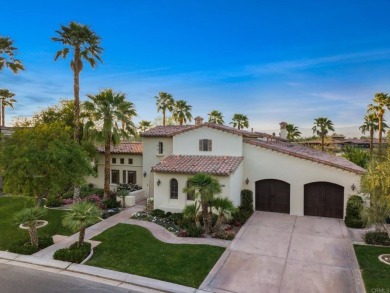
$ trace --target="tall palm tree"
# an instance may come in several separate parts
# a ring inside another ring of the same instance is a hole
[[[362,132],[364,134],[368,131],[370,135],[370,150],[371,154],[373,150],[373,145],[374,133],[379,130],[379,120],[377,115],[373,113],[372,114],[368,114],[364,116],[364,124],[359,127],[359,128]],[[386,127],[387,129],[387,124],[383,125],[384,123],[382,120],[382,130],[383,132]]]
[[[234,114],[231,122],[229,123],[233,125],[233,127],[237,127],[239,129],[248,128],[249,126],[249,121],[247,116],[243,114]]]
[[[130,135],[136,135],[135,126],[131,119],[137,114],[133,103],[125,100],[126,96],[123,93],[115,92],[111,89],[108,89],[101,91],[96,95],[86,95],[92,101],[86,101],[84,104],[85,111],[89,114],[89,119],[85,124],[84,136],[100,143],[104,143],[105,147],[104,192],[104,197],[108,199],[110,192],[110,150],[111,144],[115,145],[119,144],[121,138],[129,138]],[[120,126],[121,123],[126,125],[124,129]]]
[[[213,110],[208,114],[209,118],[208,122],[211,123],[220,124],[224,124],[223,116],[221,112],[217,110]]]
[[[13,110],[13,103],[17,101],[16,100],[12,98],[16,95],[7,89],[0,89],[0,96],[1,114],[1,121],[0,126],[5,126],[5,107],[10,106]]]
[[[26,208],[22,210],[15,214],[15,221],[20,224],[20,223],[27,224],[29,232],[30,240],[32,246],[38,247],[39,243],[38,239],[37,226],[37,221],[42,218],[46,214],[46,210],[42,208],[36,207],[32,207],[34,208]]]
[[[192,106],[187,104],[187,102],[183,100],[179,100],[175,101],[172,112],[172,115],[173,119],[181,125],[183,125],[183,123],[187,123],[187,121],[191,121],[192,120],[192,116],[191,112]]]
[[[286,125],[287,135],[287,139],[291,141],[293,141],[301,136],[301,132],[297,129],[299,128],[293,124],[288,124]]]
[[[375,104],[369,104],[368,107],[368,114],[373,113],[377,115],[379,128],[378,129],[379,135],[378,133],[379,147],[379,152],[381,155],[382,147],[382,128],[383,124],[382,124],[385,111],[390,109],[390,97],[388,94],[382,93],[376,93],[374,98],[373,100]]]
[[[74,140],[79,142],[79,117],[80,113],[79,82],[79,77],[83,67],[83,60],[87,61],[93,69],[97,66],[97,60],[102,62],[101,55],[103,50],[100,46],[101,38],[87,26],[72,21],[68,26],[61,26],[61,29],[55,32],[60,36],[51,38],[54,42],[59,42],[65,47],[57,52],[54,59],[55,61],[61,56],[64,60],[71,50],[73,53],[73,58],[71,61],[70,65],[73,72],[74,86]]]
[[[64,226],[75,232],[79,231],[79,239],[77,244],[77,248],[83,245],[85,236],[85,231],[87,227],[91,225],[96,223],[101,220],[100,216],[101,212],[99,208],[93,203],[82,201],[72,205],[71,210],[64,215],[62,222]]]
[[[224,220],[224,219],[228,219],[235,210],[234,204],[233,203],[230,199],[226,198],[221,198],[217,197],[219,198],[215,198],[212,202],[213,207],[217,212],[218,217],[216,222],[214,228],[217,232],[219,230]]]
[[[20,71],[25,69],[21,61],[17,59],[15,59],[15,55],[17,54],[17,49],[13,44],[14,41],[12,40],[8,37],[1,37],[0,35],[0,72],[5,67],[9,68],[14,74],[16,74]]]
[[[166,124],[166,111],[172,111],[173,109],[174,104],[174,100],[171,94],[164,92],[159,92],[159,96],[155,96],[156,101],[157,111],[158,113],[161,109],[163,116],[163,126],[167,125]]]
[[[140,132],[144,132],[150,128],[152,127],[152,123],[151,121],[141,120],[139,123],[138,129]]]
[[[204,224],[204,229],[207,234],[211,234],[211,218],[208,212],[209,207],[210,203],[214,198],[215,195],[221,193],[221,185],[217,179],[208,174],[202,173],[198,173],[188,178],[188,183],[189,181],[188,187],[184,188],[183,193],[194,192],[200,202],[202,211],[202,215]]]
[[[314,125],[312,129],[313,130],[313,134],[315,134],[315,133],[320,136],[321,140],[321,148],[323,152],[324,150],[324,142],[325,138],[329,131],[334,131],[334,125],[332,121],[325,117],[319,117],[314,120]]]

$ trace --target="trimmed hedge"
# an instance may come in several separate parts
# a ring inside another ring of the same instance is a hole
[[[364,234],[364,239],[367,244],[380,245],[386,246],[390,246],[390,240],[389,235],[385,232],[376,231],[372,231]]]
[[[243,225],[250,217],[253,213],[254,212],[253,199],[253,192],[250,190],[245,189],[241,191],[241,204],[238,209],[232,214],[233,220],[238,222]]]
[[[347,227],[354,228],[362,228],[365,226],[363,221],[361,217],[361,212],[363,209],[363,201],[361,197],[357,195],[351,195],[347,202],[346,212],[345,223]]]
[[[59,260],[66,261],[74,263],[81,263],[89,254],[91,250],[91,244],[85,241],[81,247],[77,247],[78,242],[77,242],[73,244],[68,248],[61,249],[56,251],[53,256],[54,259]]]
[[[9,252],[26,255],[30,255],[36,253],[36,252],[49,246],[54,244],[53,240],[51,236],[42,236],[40,237],[39,238],[39,243],[38,247],[31,245],[30,241],[26,239],[19,241],[11,243],[7,249]]]

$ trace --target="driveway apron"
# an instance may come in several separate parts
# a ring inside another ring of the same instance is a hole
[[[285,214],[262,212],[256,211],[243,227],[202,284],[200,289],[213,292],[265,292],[269,293],[274,292],[298,293],[307,292],[333,292],[365,292],[361,276],[351,241],[348,236],[348,232],[342,220],[330,218],[308,217],[293,216]]]

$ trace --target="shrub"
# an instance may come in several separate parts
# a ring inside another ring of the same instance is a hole
[[[348,199],[347,203],[345,221],[346,226],[352,228],[362,228],[364,227],[364,223],[361,217],[361,213],[363,209],[363,201],[361,197],[357,195],[353,195]]]
[[[106,199],[102,201],[102,204],[108,209],[119,208],[121,205],[121,203],[114,198],[108,198],[110,199]]]
[[[66,205],[73,204],[74,201],[73,198],[67,198],[63,200],[63,204]]]
[[[46,199],[46,203],[45,203],[47,207],[58,207],[62,205],[63,204],[63,200],[61,196],[51,195],[49,195]]]
[[[156,217],[165,218],[166,216],[165,212],[163,210],[159,209],[154,209],[151,213],[151,215]]]
[[[176,225],[180,225],[183,219],[183,214],[181,213],[173,213],[169,216],[169,220],[176,224]]]
[[[193,225],[189,225],[186,230],[186,236],[189,237],[198,237],[202,236],[203,232],[203,229],[201,228],[196,227],[196,225],[192,224]]]
[[[364,239],[367,244],[379,245],[390,246],[390,240],[389,236],[386,232],[376,231],[372,231],[364,234]]]
[[[235,237],[235,233],[230,231],[219,231],[215,234],[215,238],[217,238],[225,240],[233,240]]]
[[[25,239],[24,240],[11,243],[7,249],[9,252],[18,253],[16,254],[30,255],[53,244],[53,240],[51,236],[41,236],[39,239],[39,246],[37,247],[30,244],[29,240]]]
[[[147,200],[146,207],[146,211],[148,212],[152,212],[154,207],[154,199],[152,198],[148,198]]]
[[[91,244],[85,241],[81,247],[77,247],[77,242],[73,244],[68,248],[61,249],[56,251],[53,256],[54,259],[76,263],[81,263],[89,254],[91,250]]]
[[[253,211],[254,207],[253,206],[253,192],[250,190],[245,189],[241,191],[241,209],[246,210]]]
[[[250,190],[245,189],[241,191],[241,206],[239,206],[238,210],[232,213],[232,222],[238,224],[237,222],[238,222],[242,225],[248,220],[253,213],[253,192]]]

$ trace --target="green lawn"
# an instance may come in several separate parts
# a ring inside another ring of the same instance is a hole
[[[24,239],[26,239],[26,243],[29,238],[28,231],[18,228],[18,224],[15,223],[13,218],[15,213],[26,207],[32,207],[36,203],[31,198],[15,197],[0,197],[0,250],[6,250],[10,243]],[[73,234],[70,230],[62,226],[61,222],[63,215],[66,211],[52,210],[47,210],[47,214],[43,219],[49,221],[48,225],[38,230],[39,235],[49,235],[51,236],[56,234],[65,235],[69,235]]]
[[[95,248],[93,257],[86,263],[89,265],[129,273],[198,288],[216,262],[224,252],[225,248],[206,245],[196,245],[170,244],[159,241],[145,228],[133,225],[123,224],[118,224],[92,239],[103,242]]]
[[[379,261],[378,256],[382,254],[390,254],[390,247],[378,247],[372,246],[354,245],[355,252],[358,259],[359,264],[362,271],[362,275],[364,280],[365,286],[367,292],[390,292],[390,265],[387,265]]]

